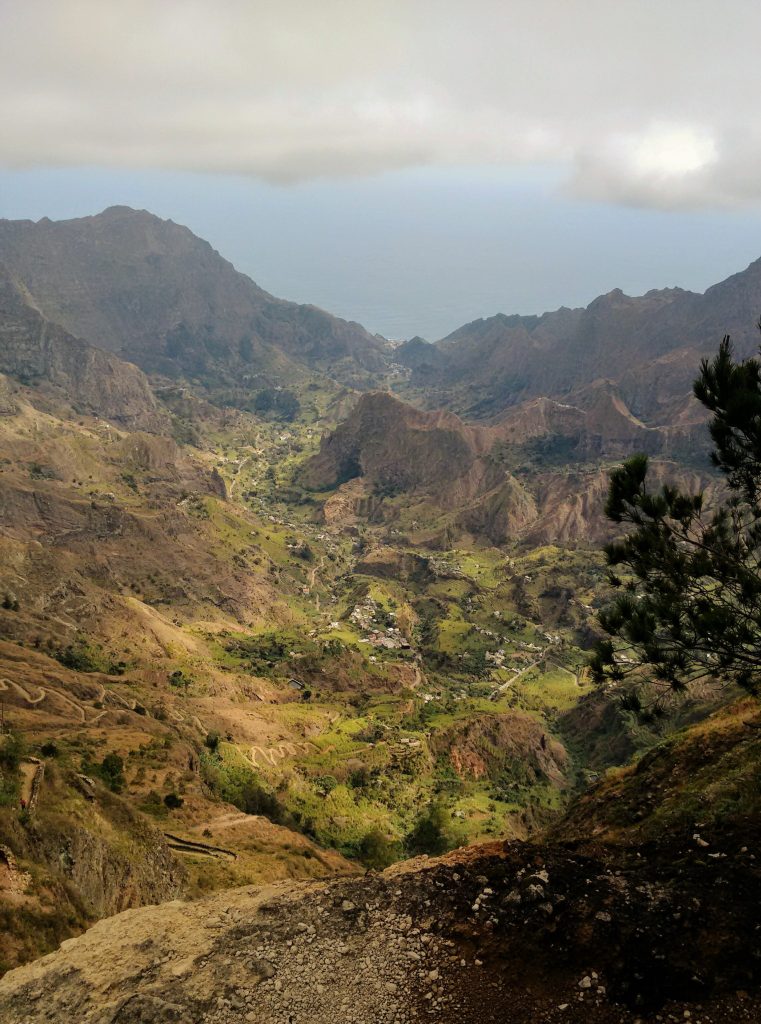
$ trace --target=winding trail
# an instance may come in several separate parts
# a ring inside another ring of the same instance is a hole
[[[239,476],[245,464],[251,461],[254,455],[250,455],[239,461],[231,479],[229,494],[229,498],[232,499]]]
[[[0,690],[7,691],[13,686],[28,704],[33,705],[38,704],[45,699],[47,692],[44,688],[39,687],[39,696],[33,698],[21,685],[10,679],[4,678],[0,680]]]
[[[270,766],[274,766],[278,759],[282,760],[289,754],[294,757],[299,751],[305,752],[315,745],[306,741],[302,743],[294,743],[286,741],[269,748],[264,748],[258,745],[251,746],[248,755],[254,767],[262,767],[257,760],[257,751],[265,761],[269,759]]]

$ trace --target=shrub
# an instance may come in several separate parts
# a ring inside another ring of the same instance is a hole
[[[152,790],[146,796],[144,802],[140,805],[142,810],[146,813],[159,818],[165,818],[167,815],[167,808],[159,795],[156,791]]]
[[[109,788],[114,792],[120,792],[123,788],[125,783],[124,772],[124,763],[122,758],[118,754],[111,752],[104,757],[100,765],[97,767],[98,773]]]
[[[401,857],[402,853],[401,843],[391,839],[379,829],[374,829],[367,833],[360,842],[358,853],[360,861],[369,868],[381,870],[389,866]]]
[[[26,744],[21,734],[10,732],[0,739],[0,769],[10,772],[14,772],[18,771],[21,761],[26,752]]]
[[[406,839],[406,846],[409,853],[414,856],[422,854],[435,855],[443,854],[453,847],[454,843],[450,833],[450,816],[441,802],[432,802],[420,816]]]

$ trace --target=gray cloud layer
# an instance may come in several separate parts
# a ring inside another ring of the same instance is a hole
[[[171,168],[240,173],[280,182],[371,173],[406,166],[554,164],[567,171],[566,189],[583,197],[657,207],[741,206],[761,200],[761,122],[755,110],[761,90],[761,66],[756,53],[761,31],[761,3],[748,0],[399,0],[0,0],[0,161],[7,166],[82,165]]]

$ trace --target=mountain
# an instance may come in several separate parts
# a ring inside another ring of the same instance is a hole
[[[146,377],[137,367],[75,337],[42,315],[22,285],[0,263],[0,372],[38,389],[38,398],[47,390],[47,398],[73,406],[75,410],[97,415],[129,429],[141,429],[155,432],[168,428],[168,416],[159,409]]]
[[[349,496],[349,512],[367,520],[396,526],[412,517],[425,530],[428,544],[447,547],[462,531],[499,545],[518,540],[527,543],[601,542],[611,531],[602,511],[608,476],[600,464],[643,450],[660,457],[653,464],[654,476],[709,487],[708,475],[693,474],[688,482],[686,472],[666,456],[695,444],[695,436],[705,431],[702,415],[696,413],[671,427],[647,427],[628,410],[614,385],[602,381],[576,392],[574,404],[541,397],[514,407],[488,425],[467,424],[454,414],[443,410],[425,412],[386,392],[364,393],[346,419],[323,438],[319,451],[304,463],[298,479],[309,491],[338,492],[325,498],[323,513],[335,522],[335,509]]]
[[[363,382],[385,368],[387,344],[358,325],[332,316],[315,307],[288,302],[269,295],[185,227],[127,207],[113,207],[95,216],[56,222],[45,218],[37,222],[0,220],[0,260],[24,288],[41,314],[73,335],[133,362],[149,373],[194,378],[208,384],[267,380],[289,383],[303,378],[305,368],[327,373],[349,383]]]
[[[609,592],[600,544],[611,536],[603,508],[610,468],[633,450],[649,452],[654,480],[717,493],[706,455],[704,411],[688,393],[702,341],[747,317],[755,300],[750,271],[718,287],[713,300],[672,290],[633,300],[614,292],[586,310],[485,322],[448,343],[402,345],[410,379],[399,371],[397,349],[330,315],[269,297],[187,230],[143,213],[117,208],[81,221],[4,222],[0,229],[0,969],[0,1020],[173,1021],[472,1021],[633,1023],[637,1019],[751,1020],[758,1004],[758,708],[708,683],[689,691],[669,715],[639,720],[612,690],[593,686],[586,664]],[[18,972],[10,969],[55,950],[61,951]]]
[[[687,396],[701,358],[715,351],[724,333],[731,333],[739,355],[751,355],[758,343],[757,321],[761,310],[761,259],[701,295],[677,288],[654,290],[641,297],[630,297],[618,289],[594,299],[586,308],[564,308],[537,316],[509,316],[502,314],[468,323],[431,347],[417,338],[396,350],[395,358],[411,370],[411,389],[422,391],[426,404],[448,407],[470,418],[491,418],[510,406],[541,396],[561,398],[599,379],[615,382],[632,414],[648,423],[668,420],[672,403]]]

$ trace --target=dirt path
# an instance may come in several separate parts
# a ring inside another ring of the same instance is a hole
[[[37,705],[45,699],[47,692],[44,688],[40,687],[38,697],[31,697],[29,693],[17,683],[9,679],[5,678],[0,680],[0,691],[8,691],[11,687],[15,688],[22,698],[30,705]]]
[[[317,572],[323,568],[325,564],[325,558],[326,557],[322,556],[318,564],[312,567],[310,571],[310,584],[309,582],[310,589],[314,588],[316,580],[316,576]]]
[[[38,696],[33,697],[19,684],[12,680],[5,678],[0,680],[0,691],[8,691],[12,686],[29,706],[36,706],[49,697],[57,698],[72,708],[82,723],[87,722],[87,714],[85,706],[58,690],[50,690],[40,687]],[[94,715],[90,722],[96,722],[109,712],[107,708]],[[102,688],[102,695],[97,700],[102,701],[106,695],[105,688]]]
[[[254,816],[241,812],[230,812],[208,822],[208,826],[212,827],[216,830],[222,830],[250,822]],[[204,825],[199,825],[194,828],[201,829],[207,826]]]
[[[545,660],[544,656],[540,658],[530,664],[520,671],[509,680],[498,687],[498,691],[505,691],[510,687],[520,678]]]
[[[233,474],[230,485],[229,494],[229,498],[232,499],[239,476],[244,466],[252,460],[253,456],[250,455],[238,462]]]
[[[294,743],[285,741],[281,743],[268,748],[264,748],[258,745],[251,746],[249,752],[249,757],[254,767],[262,767],[257,760],[257,753],[272,766],[276,764],[278,760],[282,760],[289,754],[294,757],[299,751],[306,752],[314,745],[308,742]]]
[[[571,670],[557,661],[548,659],[546,664],[554,666],[557,669],[571,676],[578,687],[581,685],[579,674]]]
[[[690,912],[697,880],[709,868],[692,866],[692,875],[661,874],[648,863],[598,859],[561,849],[511,843],[460,851],[441,860],[410,862],[381,874],[314,882],[286,882],[228,890],[191,902],[179,900],[129,911],[100,922],[53,954],[7,974],[0,982],[0,1024],[37,1024],[73,1020],[81,1024],[206,1021],[212,1024],[471,1024],[656,1024],[661,1021],[694,1021],[703,1024],[750,1024],[761,1019],[761,998],[752,986],[714,999],[700,978],[691,983],[689,1002],[680,995],[693,968],[694,947],[707,959],[706,978],[720,977],[732,968],[751,979],[753,943],[733,943],[727,936],[752,934],[756,901],[728,901],[731,885],[691,919],[696,942],[687,944],[675,920]],[[543,903],[526,896],[531,885],[542,888]],[[643,957],[643,947],[657,956]]]
[[[22,806],[28,808],[30,804],[34,784],[34,780],[40,767],[39,763],[28,761],[23,761],[20,766],[21,778],[21,791],[20,795]]]

